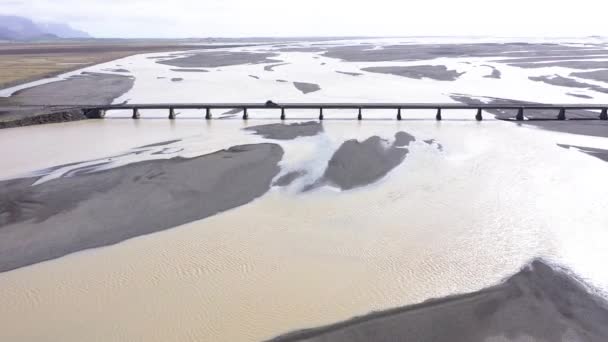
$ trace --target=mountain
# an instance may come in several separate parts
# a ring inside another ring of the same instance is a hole
[[[29,19],[21,17],[15,16],[0,16],[0,37],[4,39],[13,40],[23,40],[32,39],[44,35],[45,32],[38,27],[34,22]]]
[[[89,34],[83,31],[75,29],[70,26],[66,24],[56,23],[38,23],[38,26],[46,32],[57,36],[63,38],[92,38]]]
[[[0,41],[3,40],[12,40],[13,38],[16,34],[15,32],[9,29],[4,27],[0,27]]]
[[[30,19],[18,16],[0,15],[0,40],[28,40],[45,39],[68,38],[89,38],[90,36],[85,32],[74,29],[67,24],[55,23],[36,23]]]

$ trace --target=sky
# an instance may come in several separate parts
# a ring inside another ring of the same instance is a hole
[[[367,36],[464,36],[543,37],[569,37],[599,35],[608,36],[608,0],[578,0],[574,1],[550,0],[373,0],[152,0],[0,0],[0,13],[24,16],[35,20],[67,23],[96,37],[153,38],[220,37]]]

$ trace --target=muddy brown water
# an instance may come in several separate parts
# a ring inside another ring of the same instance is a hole
[[[99,249],[92,249],[0,274],[0,338],[10,340],[81,340],[164,341],[168,340],[251,341],[267,339],[295,330],[329,324],[374,311],[415,303],[431,298],[477,290],[494,284],[514,273],[531,259],[540,256],[568,266],[600,289],[608,289],[608,276],[601,264],[608,256],[606,249],[608,219],[605,175],[608,163],[574,149],[564,149],[556,144],[608,148],[605,138],[556,133],[498,121],[447,121],[439,123],[428,121],[325,121],[320,135],[281,141],[267,139],[241,128],[257,124],[275,124],[275,120],[182,121],[109,119],[13,129],[0,134],[0,143],[13,149],[3,154],[2,178],[12,177],[54,165],[117,155],[136,147],[172,140],[170,144],[152,146],[158,149],[176,148],[174,155],[191,157],[246,143],[274,142],[286,151],[280,164],[283,173],[306,168],[306,174],[286,187],[275,187],[251,203],[208,218]],[[403,162],[375,183],[344,192],[328,185],[307,193],[298,191],[308,181],[321,176],[330,157],[346,139],[363,141],[375,135],[390,141],[401,130],[415,137]],[[116,161],[130,163],[143,158],[168,158],[173,155],[142,154]],[[434,138],[443,148],[423,142]]]

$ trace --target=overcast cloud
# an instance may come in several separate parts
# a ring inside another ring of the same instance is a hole
[[[212,36],[233,37],[256,36],[329,36],[354,35],[377,36],[454,35],[543,36],[573,36],[608,35],[608,20],[605,15],[608,8],[608,1],[592,0],[563,1],[557,0],[517,0],[503,1],[479,0],[442,1],[438,0],[373,0],[369,1],[341,0],[161,0],[0,0],[0,14],[15,14],[41,21],[66,22],[97,37],[207,37]]]

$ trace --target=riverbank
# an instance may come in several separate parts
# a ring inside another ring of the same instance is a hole
[[[81,109],[71,107],[72,104],[76,105],[82,103],[103,105],[112,103],[115,99],[131,89],[134,83],[134,77],[120,75],[99,73],[82,73],[57,82],[48,83],[17,91],[11,96],[7,98],[0,98],[0,128],[18,127],[36,124],[53,123],[80,120],[88,118]]]
[[[279,171],[278,163],[283,155],[281,147],[274,144],[259,144],[238,146],[190,159],[177,157],[169,159],[151,160],[96,172],[91,171],[110,162],[106,160],[74,170],[69,177],[62,177],[37,184],[41,177],[20,178],[0,182],[0,272],[60,257],[77,251],[114,244],[130,238],[171,228],[194,221],[243,205],[264,194],[270,187],[271,181]],[[134,153],[146,153],[146,146]],[[246,165],[248,172],[237,172]],[[38,222],[44,222],[44,229],[40,229]],[[201,176],[198,170],[207,170]],[[69,165],[54,167],[60,169]],[[168,201],[166,194],[172,194]],[[146,201],[136,200],[145,197]]]
[[[176,41],[159,42],[154,40],[144,41],[135,41],[123,40],[106,42],[102,40],[96,41],[45,43],[0,43],[0,89],[3,89],[55,76],[72,71],[130,56],[145,53],[179,51],[198,49],[211,49],[240,46],[232,44],[212,45],[196,45],[191,43]]]
[[[134,55],[146,53],[226,48],[244,46],[235,44],[204,44],[198,45],[190,41],[171,40],[167,41],[155,40],[115,40],[105,41],[88,40],[79,42],[35,43],[0,43],[0,90],[54,77],[70,72]],[[0,98],[0,129],[40,124],[64,122],[86,119],[88,115],[80,110],[69,107],[49,107],[59,105],[80,104],[85,102],[89,104],[110,104],[115,99],[128,91],[133,85],[134,79],[125,68],[108,71],[124,73],[124,75],[93,73],[83,73],[65,80],[49,83],[18,91],[8,98]]]
[[[394,341],[447,341],[479,342],[492,340],[569,341],[599,342],[608,340],[608,305],[605,299],[591,293],[586,286],[568,271],[552,267],[540,260],[536,260],[502,283],[473,293],[430,300],[418,304],[376,313],[320,328],[291,333],[271,340],[272,342],[321,341],[341,342]]]

